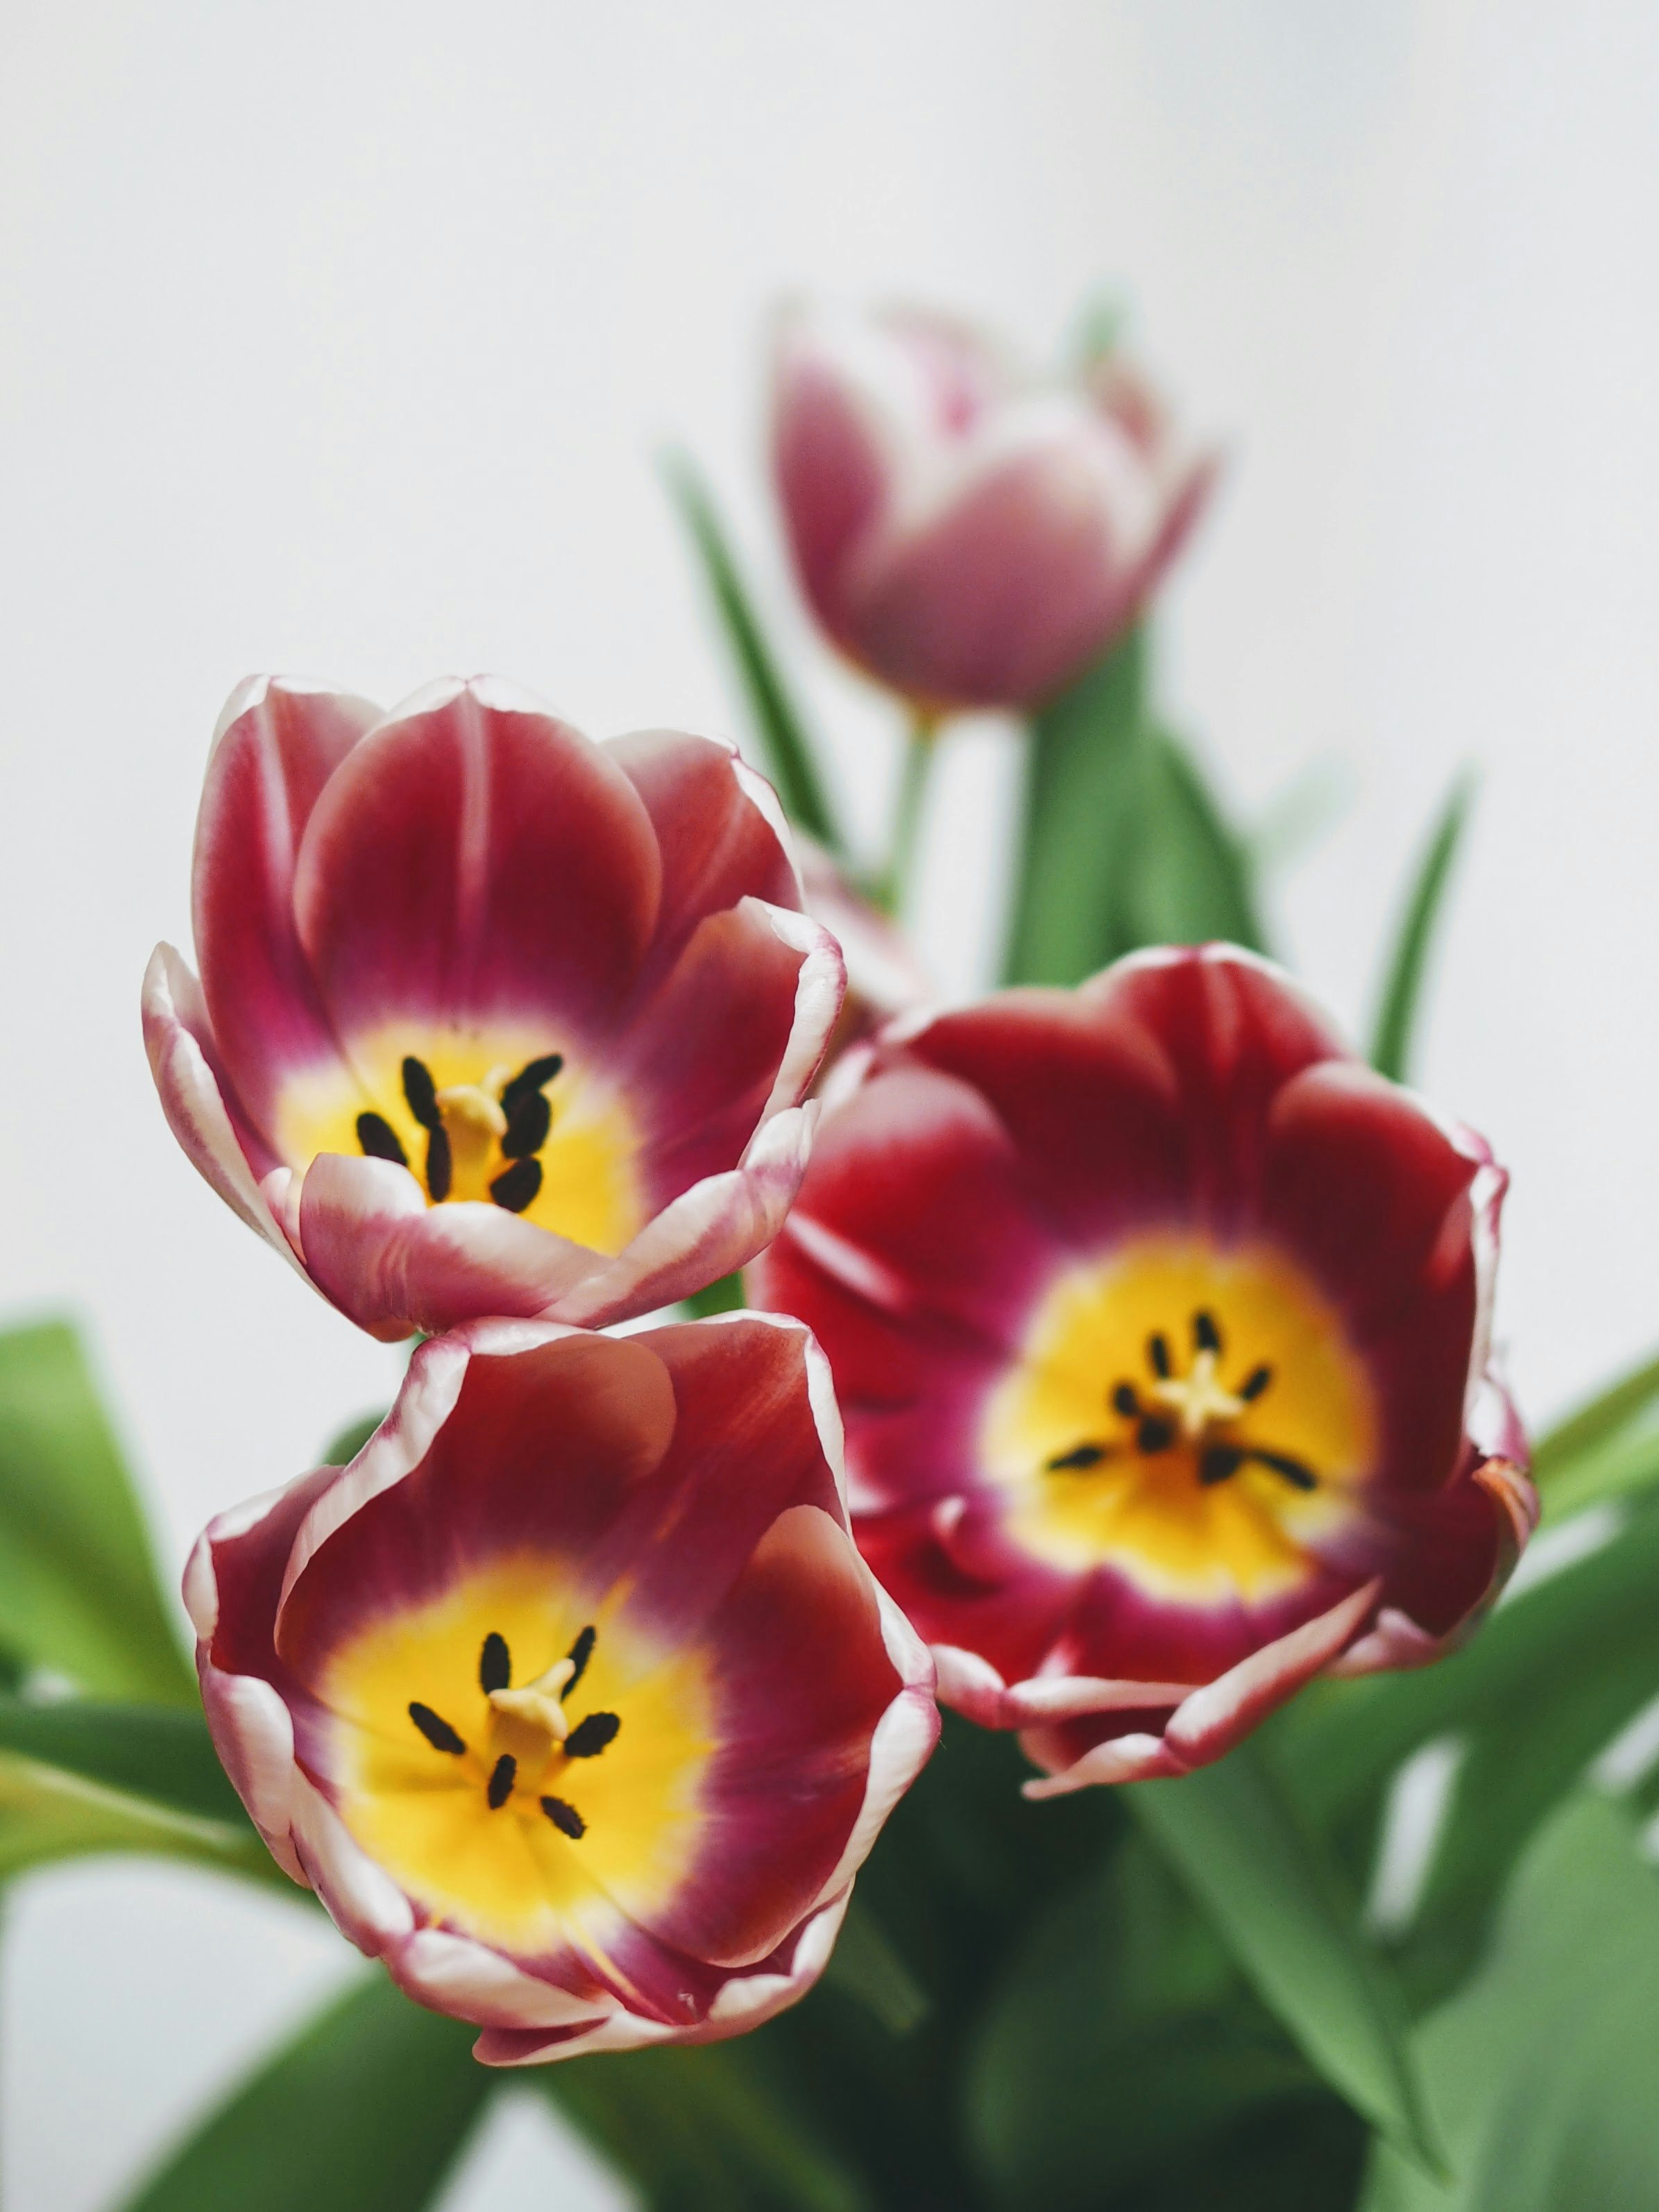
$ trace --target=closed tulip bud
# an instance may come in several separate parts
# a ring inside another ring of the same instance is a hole
[[[797,315],[785,325],[776,355],[773,441],[777,486],[799,577],[817,617],[834,642],[866,672],[929,714],[963,708],[1031,708],[1064,687],[1133,623],[1194,520],[1214,474],[1213,459],[1183,448],[1152,390],[1114,352],[1097,358],[1073,380],[1045,383],[1024,375],[980,333],[944,319],[907,310],[852,321]]]

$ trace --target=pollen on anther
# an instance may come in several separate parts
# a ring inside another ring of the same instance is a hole
[[[1208,1446],[1200,1455],[1199,1468],[1199,1480],[1206,1487],[1212,1486],[1230,1479],[1237,1473],[1246,1456],[1244,1449],[1224,1443]]]
[[[499,1632],[491,1632],[483,1638],[479,1662],[479,1680],[481,1687],[486,1694],[507,1687],[511,1681],[511,1662],[509,1649],[504,1638]]]
[[[491,1810],[501,1809],[511,1796],[516,1778],[517,1763],[513,1754],[504,1753],[498,1758],[489,1777],[487,1787],[487,1801]]]
[[[356,1117],[356,1129],[361,1149],[367,1157],[380,1158],[405,1167],[409,1164],[407,1155],[396,1133],[384,1117],[376,1112],[364,1111]]]
[[[1213,1316],[1206,1310],[1200,1310],[1193,1314],[1192,1329],[1194,1346],[1197,1350],[1218,1354],[1222,1348],[1219,1332]]]
[[[566,1757],[589,1758],[601,1753],[615,1738],[620,1729],[620,1717],[613,1712],[601,1711],[589,1714],[570,1731],[562,1746]]]
[[[1148,1340],[1147,1353],[1149,1362],[1155,1374],[1161,1379],[1168,1379],[1171,1374],[1170,1358],[1167,1340],[1161,1332],[1154,1332]]]
[[[1087,1470],[1101,1463],[1108,1455],[1105,1447],[1097,1443],[1085,1443],[1049,1458],[1045,1465],[1048,1472],[1066,1472]]]
[[[538,1091],[562,1072],[564,1063],[563,1054],[555,1052],[533,1059],[507,1083],[501,1091],[500,1103],[511,1120],[520,1100]]]
[[[453,1178],[453,1157],[447,1133],[441,1123],[428,1133],[426,1162],[426,1180],[428,1194],[434,1204],[441,1203],[448,1197]]]
[[[1147,1416],[1141,1420],[1136,1436],[1136,1446],[1140,1452],[1150,1455],[1164,1452],[1170,1448],[1175,1441],[1176,1431],[1172,1424],[1158,1416]]]
[[[591,1658],[597,1638],[597,1629],[590,1624],[580,1630],[568,1654],[573,1670],[562,1694],[568,1698],[580,1682]]]
[[[1252,1402],[1261,1395],[1270,1385],[1273,1378],[1273,1370],[1265,1364],[1257,1366],[1239,1387],[1237,1395],[1246,1402]]]
[[[554,1796],[544,1796],[538,1800],[544,1814],[561,1832],[572,1839],[580,1839],[586,1832],[586,1824],[579,1812],[566,1801]]]
[[[489,1184],[490,1197],[495,1204],[514,1213],[522,1213],[534,1200],[540,1188],[543,1178],[543,1169],[539,1160],[531,1158],[517,1159]]]
[[[466,1747],[464,1741],[454,1729],[429,1706],[419,1701],[410,1701],[407,1708],[410,1719],[428,1743],[436,1750],[453,1755],[461,1755]]]
[[[538,1152],[549,1134],[551,1123],[551,1105],[539,1091],[525,1093],[507,1109],[507,1127],[500,1141],[503,1157],[512,1161],[526,1158]]]
[[[441,1117],[436,1099],[436,1087],[432,1075],[422,1061],[414,1055],[407,1055],[402,1062],[401,1073],[405,1101],[416,1121],[430,1132],[442,1128]]]
[[[1135,1419],[1140,1412],[1139,1400],[1133,1385],[1127,1381],[1121,1381],[1114,1388],[1111,1399],[1114,1409],[1126,1419]]]

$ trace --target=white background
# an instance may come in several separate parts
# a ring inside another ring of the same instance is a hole
[[[1273,900],[1281,944],[1346,1019],[1363,1025],[1402,868],[1460,763],[1485,778],[1422,1061],[1425,1088],[1487,1132],[1516,1173],[1500,1319],[1525,1404],[1544,1415],[1659,1336],[1656,1115],[1659,647],[1659,13],[1624,0],[845,0],[831,9],[753,0],[479,4],[9,0],[0,26],[0,624],[5,635],[0,863],[9,1038],[0,1098],[0,1308],[82,1312],[158,1510],[169,1574],[209,1510],[296,1472],[342,1419],[385,1397],[392,1359],[310,1298],[200,1185],[163,1130],[137,1044],[137,984],[154,939],[186,939],[188,841],[203,754],[221,699],[247,669],[311,670],[392,702],[439,671],[493,668],[538,688],[597,735],[651,722],[730,730],[733,705],[649,456],[683,436],[714,471],[840,754],[842,785],[873,837],[891,764],[885,709],[824,663],[788,605],[758,465],[764,319],[781,291],[921,295],[973,310],[1047,350],[1097,281],[1116,280],[1189,422],[1231,452],[1224,489],[1164,608],[1162,683],[1247,814],[1313,757],[1345,763],[1357,803]],[[4,1960],[3,2159],[9,2212],[90,2212],[345,1967],[343,1947],[293,1912],[181,1872],[100,1867],[39,1877],[20,1898]],[[995,727],[964,733],[948,761],[923,872],[927,939],[950,983],[969,988],[992,943],[1014,752]],[[525,2106],[483,2140],[447,2212],[556,2202],[579,2212],[624,2200]]]

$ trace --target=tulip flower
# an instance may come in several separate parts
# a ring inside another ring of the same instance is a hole
[[[834,939],[805,917],[774,794],[725,745],[654,732],[597,745],[495,679],[438,684],[386,719],[365,701],[289,681],[256,678],[232,696],[215,744],[198,825],[192,889],[200,985],[171,947],[158,948],[146,980],[143,1026],[168,1122],[205,1179],[349,1316],[386,1340],[494,1314],[599,1325],[672,1302],[740,1265],[776,1232],[804,1170],[816,1107],[802,1102],[839,1012],[845,977]]]
[[[1488,1325],[1504,1176],[1483,1142],[1355,1060],[1290,980],[1251,954],[1212,946],[1134,954],[1077,990],[1012,990],[964,1011],[894,1025],[874,1042],[860,1085],[829,1114],[796,1210],[758,1270],[758,1301],[805,1319],[829,1354],[847,1423],[850,1490],[864,1554],[935,1650],[941,1698],[988,1727],[1015,1729],[1043,1775],[1029,1795],[1183,1772],[1219,1757],[1316,1674],[1423,1664],[1465,1636],[1501,1585],[1536,1520],[1520,1427],[1488,1368]]]
[[[817,842],[797,832],[795,843],[805,910],[833,935],[841,948],[846,967],[847,988],[841,1014],[826,1050],[818,1085],[820,1093],[845,1054],[888,1020],[939,999],[939,988],[899,927],[861,894],[835,860]]]
[[[532,1322],[479,1322],[421,1346],[388,1419],[348,1468],[322,1468],[209,1526],[185,1573],[207,1720],[227,1770],[276,1858],[413,1999],[480,2026],[477,2057],[507,2066],[658,2042],[708,2042],[750,2028],[801,1996],[825,1965],[859,1866],[938,1731],[928,1655],[860,1558],[847,1528],[836,1415],[821,1354],[799,1326],[743,1314],[614,1339]]]
[[[1068,382],[1042,384],[1021,375],[982,336],[952,321],[911,310],[844,322],[798,314],[785,324],[776,351],[773,441],[778,494],[800,584],[825,633],[853,661],[930,718],[955,708],[1034,707],[1065,686],[1133,624],[1194,523],[1213,475],[1212,459],[1182,450],[1150,389],[1115,355]]]

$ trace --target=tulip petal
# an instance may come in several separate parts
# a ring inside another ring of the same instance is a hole
[[[358,743],[326,785],[305,828],[295,877],[298,933],[335,1030],[348,1042],[399,1013],[465,1027],[484,1018],[540,1018],[587,1036],[602,1036],[634,982],[656,925],[662,870],[648,813],[619,765],[524,696],[489,678],[421,693]]]
[[[207,772],[198,824],[193,872],[193,928],[201,961],[203,989],[218,1051],[252,1122],[270,1137],[276,1097],[284,1073],[295,1066],[338,1060],[338,1049],[295,930],[293,899],[295,859],[302,833],[325,783],[364,733],[380,720],[380,710],[367,700],[286,678],[260,677],[240,686],[224,710]]]

